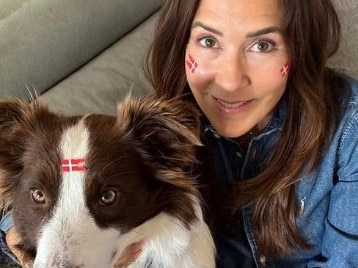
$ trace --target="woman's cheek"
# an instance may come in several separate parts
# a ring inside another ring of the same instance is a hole
[[[289,72],[290,72],[291,66],[289,62],[286,62],[280,69],[280,73],[282,77],[284,77],[288,76]]]
[[[211,64],[206,60],[189,53],[186,56],[185,62],[186,70],[186,76],[189,84],[192,89],[192,90],[199,89],[205,89],[210,83],[213,80],[214,76],[214,72],[212,68],[211,69]]]
[[[187,71],[188,71],[194,74],[197,70],[198,66],[199,66],[197,61],[191,54],[187,54],[187,56],[185,62],[186,67]]]

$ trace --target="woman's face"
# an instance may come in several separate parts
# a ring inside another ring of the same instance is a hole
[[[250,131],[259,131],[266,125],[272,116],[273,110],[285,91],[290,64],[289,59],[289,53],[281,29],[281,11],[277,5],[277,0],[201,0],[192,25],[190,38],[187,45],[185,62],[186,68],[186,75],[189,85],[198,104],[218,133],[224,136],[233,138],[238,137]]]

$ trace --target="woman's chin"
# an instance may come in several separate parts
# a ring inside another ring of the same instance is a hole
[[[216,126],[214,125],[215,130],[218,135],[223,137],[230,138],[237,138],[244,135],[250,131],[240,128],[236,129],[229,125],[228,126],[224,126],[218,125]]]

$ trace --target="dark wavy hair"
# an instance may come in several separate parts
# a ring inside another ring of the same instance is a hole
[[[333,81],[335,73],[327,67],[327,60],[338,51],[340,40],[340,23],[333,5],[330,0],[277,0],[282,8],[283,19],[282,26],[286,43],[289,49],[292,67],[284,96],[288,105],[288,116],[283,128],[282,134],[276,146],[270,155],[267,166],[255,177],[236,184],[234,210],[239,209],[248,204],[252,206],[253,218],[253,224],[259,247],[259,254],[263,254],[269,259],[273,259],[280,254],[290,253],[293,248],[309,249],[309,241],[298,232],[295,220],[298,213],[298,202],[296,198],[295,183],[299,180],[304,168],[308,166],[310,171],[314,172],[337,124],[339,112]],[[184,61],[186,47],[190,34],[192,22],[199,4],[201,0],[166,0],[161,10],[154,37],[147,59],[147,74],[158,96],[168,98],[178,98],[190,92],[186,79]]]

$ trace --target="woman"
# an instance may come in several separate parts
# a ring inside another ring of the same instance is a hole
[[[327,60],[339,49],[340,25],[332,3],[328,0],[194,0],[171,0],[165,2],[161,12],[148,60],[148,74],[159,97],[172,98],[185,97],[197,104],[203,113],[203,130],[205,143],[215,156],[218,178],[233,195],[236,220],[234,235],[225,235],[219,230],[214,230],[218,249],[218,267],[358,267],[358,261],[358,173],[358,82],[334,72],[327,67]]]

